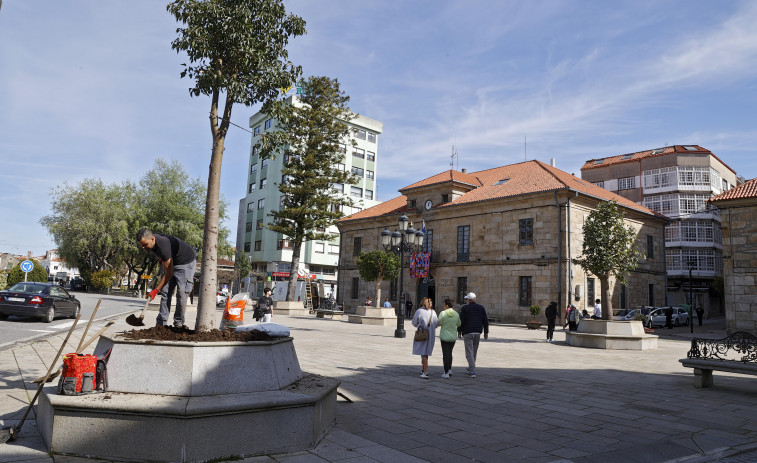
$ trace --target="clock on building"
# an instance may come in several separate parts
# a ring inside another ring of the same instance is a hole
[[[431,200],[426,200],[425,203],[425,208],[426,210],[430,210],[432,208],[432,204],[433,205]]]

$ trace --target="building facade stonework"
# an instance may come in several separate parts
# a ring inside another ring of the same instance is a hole
[[[727,333],[731,334],[738,331],[747,331],[757,336],[757,179],[753,179],[734,189],[712,198],[711,203],[720,210],[723,239],[725,311]]]
[[[360,252],[381,249],[381,232],[385,229],[394,230],[401,215],[407,215],[416,229],[426,228],[424,250],[431,253],[429,279],[412,279],[405,265],[404,288],[415,306],[422,297],[431,297],[438,308],[447,297],[460,305],[466,292],[474,292],[491,317],[503,321],[524,321],[530,318],[529,305],[540,305],[543,309],[553,300],[560,304],[562,314],[569,303],[592,312],[595,298],[600,298],[599,280],[570,261],[581,255],[583,223],[600,201],[617,200],[625,214],[625,222],[638,232],[638,246],[645,252],[649,243],[653,248],[652,256],[641,261],[638,269],[630,275],[625,286],[612,279],[610,298],[615,309],[647,305],[649,300],[663,302],[665,285],[664,256],[664,226],[667,220],[645,208],[537,160],[470,174],[456,171],[448,171],[421,181],[400,190],[401,196],[341,220],[339,224],[343,246],[340,265],[340,297],[346,308],[354,307],[373,291],[374,283],[360,280],[355,261]],[[400,302],[396,282],[383,282],[382,291],[395,304]]]

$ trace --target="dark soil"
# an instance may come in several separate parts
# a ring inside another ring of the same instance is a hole
[[[133,340],[185,341],[196,342],[250,341],[268,341],[272,339],[271,336],[266,333],[256,330],[244,332],[237,332],[233,330],[222,330],[215,329],[205,332],[197,332],[186,327],[177,328],[165,326],[157,326],[150,328],[137,330],[133,330],[124,332],[124,338]]]

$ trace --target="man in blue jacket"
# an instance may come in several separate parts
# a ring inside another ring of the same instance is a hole
[[[466,377],[476,378],[475,370],[478,346],[482,330],[484,334],[484,339],[488,339],[489,326],[486,311],[483,306],[476,303],[476,295],[470,291],[465,297],[467,304],[462,307],[460,311],[460,318],[461,324],[458,328],[458,337],[463,339],[465,348],[465,352],[468,365]]]

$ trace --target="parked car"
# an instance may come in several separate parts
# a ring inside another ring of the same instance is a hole
[[[19,282],[4,291],[0,291],[0,320],[6,320],[10,315],[26,317],[37,317],[48,323],[52,322],[57,316],[67,316],[74,319],[79,313],[81,304],[74,296],[68,294],[65,289],[56,284],[35,282]]]
[[[640,308],[636,308],[624,311],[622,311],[617,315],[612,318],[615,320],[625,320],[627,321],[636,320],[637,315],[639,312],[643,315],[648,316],[651,311],[655,309],[654,307],[642,307]]]
[[[226,293],[222,292],[218,291],[220,292],[217,292],[216,300],[217,306],[221,306],[225,305],[228,296]]]
[[[647,322],[647,327],[651,328],[655,326],[664,326],[666,323],[666,311],[669,307],[661,307],[663,308],[658,308],[652,311],[649,316]],[[689,315],[687,311],[679,307],[673,307],[672,324],[675,326],[688,325],[689,321]]]
[[[78,277],[76,277],[71,280],[70,285],[70,289],[73,291],[86,291],[87,287],[85,282],[82,278]]]

